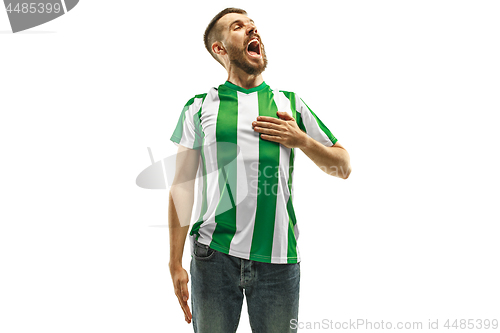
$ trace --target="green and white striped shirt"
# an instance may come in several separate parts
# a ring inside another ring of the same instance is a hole
[[[253,130],[252,123],[259,115],[278,118],[276,111],[284,111],[293,116],[299,127],[311,137],[326,146],[333,146],[337,140],[330,131],[304,102],[293,92],[272,90],[265,82],[251,89],[245,89],[228,82],[213,88],[206,94],[197,95],[188,101],[181,113],[176,127],[170,140],[185,147],[200,150],[201,157],[197,177],[197,193],[192,213],[191,238],[216,250],[233,256],[268,263],[296,263],[301,261],[297,242],[299,232],[293,206],[293,179],[294,150],[277,143],[261,139],[259,133]]]

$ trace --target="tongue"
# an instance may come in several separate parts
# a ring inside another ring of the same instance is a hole
[[[253,41],[253,42],[249,44],[248,49],[248,53],[251,55],[258,55],[258,43],[257,41]]]

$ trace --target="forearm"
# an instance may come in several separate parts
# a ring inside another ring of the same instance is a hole
[[[170,243],[170,257],[169,268],[172,279],[174,290],[185,316],[186,322],[191,323],[192,316],[187,301],[189,296],[188,285],[189,277],[187,271],[182,266],[182,258],[185,241],[188,231],[189,225],[181,226],[183,221],[179,219],[176,208],[179,208],[174,203],[179,201],[179,193],[176,193],[174,185],[169,193],[169,207],[168,212]]]
[[[340,178],[347,179],[351,171],[350,160],[349,154],[344,148],[335,146],[329,147],[323,145],[310,137],[306,138],[300,148],[318,167],[326,173]]]
[[[170,259],[169,266],[182,266],[182,258],[186,237],[190,226],[189,224],[193,202],[193,192],[182,188],[183,187],[172,187],[169,196],[168,220],[169,228],[170,252]]]

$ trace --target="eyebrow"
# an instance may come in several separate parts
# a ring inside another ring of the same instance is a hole
[[[239,19],[238,19],[234,21],[229,25],[229,28],[231,28],[234,24],[239,23],[243,23],[243,21]],[[250,23],[251,21],[254,25],[256,23],[251,19],[250,18]]]

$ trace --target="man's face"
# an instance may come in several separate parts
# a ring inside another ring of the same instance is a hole
[[[241,69],[249,75],[258,75],[263,72],[267,65],[267,60],[263,44],[253,21],[245,15],[236,13],[231,13],[222,17],[218,23],[221,24],[222,34],[231,65],[233,65]]]

